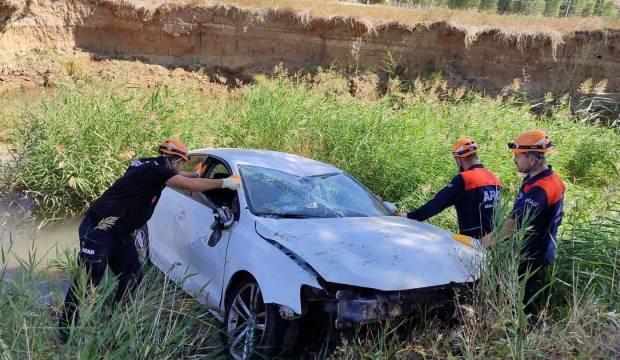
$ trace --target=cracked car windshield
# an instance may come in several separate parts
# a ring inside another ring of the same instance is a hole
[[[248,202],[253,213],[257,215],[290,218],[318,218],[351,217],[386,216],[389,212],[378,199],[365,188],[346,174],[342,173],[334,173],[311,176],[298,176],[277,170],[251,166],[240,166],[240,170],[247,193]]]

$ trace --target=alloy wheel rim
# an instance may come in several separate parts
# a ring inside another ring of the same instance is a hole
[[[262,339],[266,328],[266,313],[260,289],[256,283],[250,283],[241,288],[233,300],[230,311],[227,323],[228,345],[229,352],[234,359],[249,359],[257,346]]]

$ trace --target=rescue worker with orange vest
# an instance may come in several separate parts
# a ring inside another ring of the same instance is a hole
[[[422,206],[406,214],[407,218],[420,221],[424,221],[451,206],[455,206],[458,220],[459,233],[478,239],[490,232],[493,228],[494,209],[500,197],[501,183],[497,176],[485,168],[478,160],[479,147],[475,140],[467,137],[458,140],[452,147],[452,153],[460,173],[453,178],[449,184],[437,193],[435,197]]]
[[[519,172],[526,175],[516,198],[512,212],[502,229],[504,238],[512,236],[518,229],[530,227],[525,236],[522,252],[524,258],[519,268],[519,276],[523,277],[528,271],[532,276],[526,281],[524,303],[529,306],[525,309],[532,313],[536,306],[530,300],[547,285],[546,272],[545,267],[555,261],[557,245],[557,233],[563,217],[563,202],[565,187],[561,179],[546,162],[545,154],[549,152],[552,147],[552,143],[546,133],[540,130],[531,130],[523,133],[507,145],[513,154],[513,160]],[[494,234],[489,234],[481,240],[484,245],[492,245],[494,241]]]
[[[115,302],[125,297],[141,280],[141,267],[137,251],[131,238],[131,233],[145,224],[151,217],[163,189],[167,186],[198,192],[219,188],[237,189],[240,184],[238,177],[231,177],[223,179],[202,179],[204,170],[200,164],[196,172],[180,171],[189,157],[187,149],[179,140],[170,139],[165,141],[159,146],[158,157],[136,159],[129,167],[124,174],[96,200],[89,207],[79,227],[80,250],[77,261],[85,268],[88,281],[91,286],[97,286],[109,265],[118,280]],[[61,341],[66,342],[69,336],[69,327],[72,322],[77,324],[79,303],[77,292],[79,282],[77,277],[67,293],[63,310],[59,320]]]

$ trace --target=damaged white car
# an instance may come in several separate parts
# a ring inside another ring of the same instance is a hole
[[[224,322],[228,350],[233,358],[244,359],[257,352],[270,356],[295,351],[303,341],[316,339],[316,330],[345,329],[407,314],[422,305],[450,303],[476,279],[478,251],[453,239],[453,234],[440,228],[393,215],[395,206],[384,202],[348,174],[330,165],[295,155],[270,151],[233,149],[206,149],[193,151],[191,163],[202,162],[207,166],[206,178],[221,178],[236,174],[242,178],[242,187],[237,191],[220,189],[197,194],[169,187],[164,190],[152,218],[145,227],[135,232],[138,249],[147,252],[152,263],[180,284],[184,290],[209,307]]]

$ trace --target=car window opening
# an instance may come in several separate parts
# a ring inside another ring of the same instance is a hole
[[[233,210],[237,218],[239,213],[238,208],[239,208],[238,203],[237,192],[229,189],[213,189],[213,190],[202,192],[216,207],[227,207]],[[229,177],[231,173],[228,166],[218,159],[210,156],[207,159],[205,164],[207,168],[204,177],[210,179],[221,179]]]

